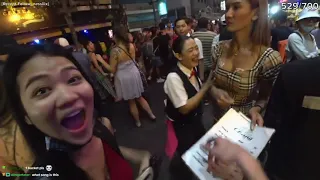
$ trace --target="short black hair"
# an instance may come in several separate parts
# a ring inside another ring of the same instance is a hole
[[[146,32],[150,32],[150,28],[143,28],[143,30],[141,31]]]
[[[203,17],[201,17],[198,21],[198,28],[203,28],[201,29],[206,28],[207,28],[209,23],[209,20],[207,18]]]
[[[189,25],[189,19],[186,17],[178,17],[180,18],[176,19],[174,25],[176,26],[178,21],[184,20],[187,25]]]
[[[187,40],[192,39],[194,38],[187,36],[178,36],[178,37],[174,42],[172,46],[172,50],[176,53],[179,53],[179,55],[182,51],[184,45]]]
[[[193,24],[194,20],[195,19],[189,18],[187,16],[186,21],[187,25],[189,25]]]
[[[158,28],[156,27],[151,27],[150,30],[151,34],[152,33],[151,37],[153,38],[153,37],[157,36],[157,32]]]
[[[288,16],[286,12],[282,10],[279,10],[278,12],[273,15],[273,19],[276,21],[280,21],[280,23],[285,23],[287,20],[287,16]]]
[[[165,23],[161,22],[160,24],[159,22],[159,29],[161,30],[165,30],[166,26]]]

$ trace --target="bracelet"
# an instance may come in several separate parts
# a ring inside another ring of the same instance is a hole
[[[262,112],[263,108],[261,105],[257,104],[256,104],[252,107],[259,107],[261,110]]]

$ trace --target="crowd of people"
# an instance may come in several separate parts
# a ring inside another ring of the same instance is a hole
[[[138,179],[150,168],[154,169],[153,176],[155,180],[158,175],[161,159],[147,151],[128,148],[117,144],[110,118],[112,113],[111,104],[120,101],[128,102],[130,111],[137,127],[142,127],[137,102],[153,122],[158,121],[144,95],[153,79],[158,83],[163,83],[167,131],[167,142],[164,150],[171,161],[169,171],[173,179],[194,180],[194,175],[180,157],[207,132],[202,122],[204,106],[212,106],[213,115],[212,119],[215,124],[231,107],[251,118],[251,131],[257,126],[265,126],[277,129],[276,133],[267,147],[256,161],[246,150],[226,139],[216,138],[214,147],[204,144],[209,153],[208,160],[208,172],[223,179],[247,179],[251,180],[278,179],[282,180],[319,179],[316,164],[320,158],[317,153],[320,148],[314,146],[314,139],[318,134],[320,111],[320,50],[320,13],[312,9],[304,9],[297,18],[295,28],[288,26],[287,13],[280,11],[271,18],[274,24],[271,29],[268,14],[268,4],[266,0],[240,1],[227,0],[227,12],[214,26],[211,20],[203,17],[196,21],[192,18],[180,17],[173,23],[166,21],[160,23],[158,27],[146,28],[140,33],[130,33],[125,25],[113,26],[113,43],[108,54],[101,53],[101,46],[89,40],[83,41],[81,50],[74,49],[65,38],[57,38],[54,42],[43,45],[18,45],[11,36],[1,36],[0,46],[0,165],[16,167],[4,172],[19,173],[44,173],[45,169],[25,169],[29,167],[52,165],[54,171],[60,177],[19,177],[23,179],[88,179],[127,180],[136,179],[130,163],[140,164]]]

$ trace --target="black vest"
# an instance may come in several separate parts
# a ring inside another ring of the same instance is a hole
[[[202,116],[203,111],[203,107],[202,103],[196,108],[186,115],[183,115],[183,114],[179,112],[178,108],[175,108],[173,104],[167,95],[167,104],[165,110],[167,115],[170,119],[174,120],[175,123],[179,123],[184,124],[192,122],[192,121],[197,119],[197,118]],[[196,95],[198,92],[189,80],[189,77],[182,72],[179,67],[175,67],[171,72],[177,73],[181,79],[183,83],[183,85],[187,93],[189,99]],[[201,86],[201,85],[197,76],[196,78],[200,88]]]

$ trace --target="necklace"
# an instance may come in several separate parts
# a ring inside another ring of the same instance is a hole
[[[107,180],[111,180],[109,173],[109,169],[108,169],[107,165],[105,165],[106,179]]]
[[[237,49],[235,48],[233,52],[233,56],[235,57],[239,55],[239,53],[242,53],[243,55],[250,56],[252,55],[252,51],[250,50],[253,48],[249,48],[246,47]]]

